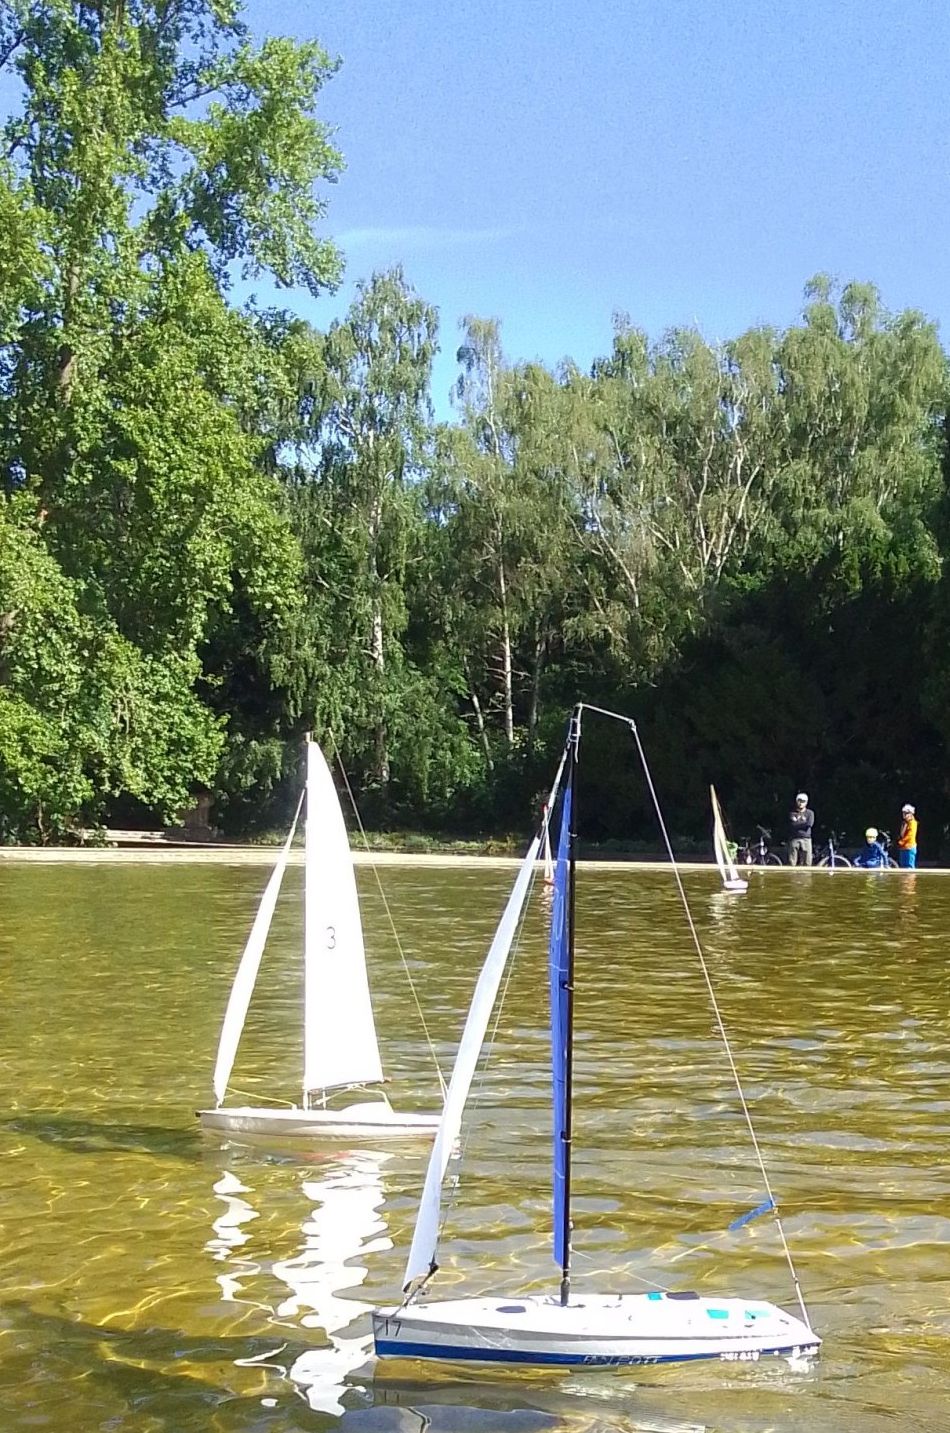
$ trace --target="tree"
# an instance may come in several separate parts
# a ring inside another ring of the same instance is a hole
[[[251,46],[235,0],[127,0],[98,4],[9,0],[0,30],[0,61],[19,81],[21,103],[3,127],[9,166],[0,176],[0,261],[14,235],[18,261],[0,267],[0,469],[5,475],[7,522],[28,531],[70,584],[81,615],[101,633],[115,632],[139,673],[178,673],[154,687],[179,703],[178,749],[167,751],[184,778],[209,779],[203,723],[191,721],[199,679],[212,729],[217,674],[198,660],[222,649],[216,635],[240,610],[261,645],[272,641],[298,602],[298,553],[272,467],[273,419],[291,381],[273,318],[230,310],[226,296],[233,275],[269,272],[283,285],[303,285],[316,293],[336,282],[340,258],[315,229],[325,207],[315,185],[335,177],[341,162],[314,110],[319,89],[334,67],[319,46],[274,39]],[[151,793],[141,779],[136,794],[164,809],[169,775],[151,764]],[[96,646],[103,682],[121,675]]]
[[[347,633],[346,647],[359,653],[354,669],[349,666],[366,717],[372,711],[374,780],[385,793],[391,777],[391,726],[397,714],[401,659],[397,641],[406,624],[405,583],[419,507],[415,483],[427,460],[430,372],[437,339],[437,313],[411,290],[398,267],[361,284],[345,320],[332,325],[326,337],[320,389],[316,395],[312,436],[318,461],[311,477],[304,473],[302,500],[312,508],[307,520],[313,535],[315,517],[330,539],[327,569],[310,567],[333,609],[323,618],[329,631]],[[338,575],[327,584],[327,575],[335,566]]]

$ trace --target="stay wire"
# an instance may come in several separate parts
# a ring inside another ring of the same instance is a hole
[[[619,719],[627,723],[634,738],[658,822],[705,983],[719,1033],[722,1040],[745,1121],[768,1198],[775,1213],[775,1220],[787,1264],[805,1324],[811,1326],[801,1287],[768,1175],[764,1159],[741,1083],[741,1079],[715,993],[700,939],[693,919],[645,753],[636,724],[631,718],[597,708],[588,708]]]
[[[433,1040],[430,1034],[409,966],[378,871],[361,818],[332,729],[328,734],[333,745],[333,750],[350,802],[365,850],[370,859],[370,864],[402,965],[438,1078],[443,1102],[446,1096],[447,1088]]]

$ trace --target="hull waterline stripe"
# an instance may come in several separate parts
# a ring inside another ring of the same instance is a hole
[[[731,1362],[750,1362],[762,1357],[804,1355],[818,1350],[818,1344],[796,1343],[760,1349],[726,1353],[712,1349],[708,1352],[654,1355],[644,1354],[617,1355],[603,1354],[570,1354],[535,1352],[506,1349],[474,1349],[470,1347],[403,1342],[398,1340],[375,1339],[375,1353],[382,1357],[426,1358],[464,1362],[552,1365],[580,1367],[642,1365],[715,1359]]]

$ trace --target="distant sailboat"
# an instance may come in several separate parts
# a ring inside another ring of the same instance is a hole
[[[432,1151],[403,1282],[404,1300],[398,1307],[374,1311],[373,1328],[377,1356],[471,1364],[533,1365],[588,1368],[712,1359],[746,1362],[771,1354],[800,1359],[816,1353],[821,1341],[811,1328],[783,1234],[782,1241],[799,1300],[801,1318],[756,1297],[710,1297],[693,1292],[603,1293],[571,1291],[574,992],[584,973],[575,969],[575,839],[577,756],[583,707],[577,706],[549,805],[553,807],[565,766],[549,951],[554,1168],[552,1193],[554,1258],[561,1271],[560,1294],[497,1294],[426,1301],[423,1291],[438,1271],[437,1253],[442,1221],[441,1188],[495,1000],[530,885],[539,844],[537,836],[527,851],[478,980],[445,1101],[442,1123]],[[776,1207],[770,1193],[766,1201],[732,1223],[736,1229]],[[640,745],[634,724],[626,720]]]
[[[396,1113],[384,1095],[336,1109],[326,1105],[330,1093],[381,1083],[383,1077],[367,978],[361,921],[353,865],[345,825],[329,768],[318,745],[307,737],[307,783],[285,843],[266,887],[234,980],[222,1028],[213,1080],[216,1107],[197,1112],[204,1128],[236,1134],[295,1136],[384,1137],[434,1135],[440,1121],[437,1114]],[[301,1107],[226,1107],[224,1100],[304,798],[306,802],[305,847],[304,952],[305,977],[303,1098]]]
[[[732,893],[745,892],[748,888],[748,882],[740,876],[727,839],[722,814],[715,787],[710,784],[710,793],[713,816],[713,842],[716,861],[719,869],[724,891]]]

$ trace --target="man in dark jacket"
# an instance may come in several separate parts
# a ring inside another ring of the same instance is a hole
[[[791,812],[789,818],[789,865],[794,866],[802,865],[811,867],[812,863],[812,831],[815,818],[814,813],[808,806],[808,793],[800,792],[796,798],[795,807]]]

